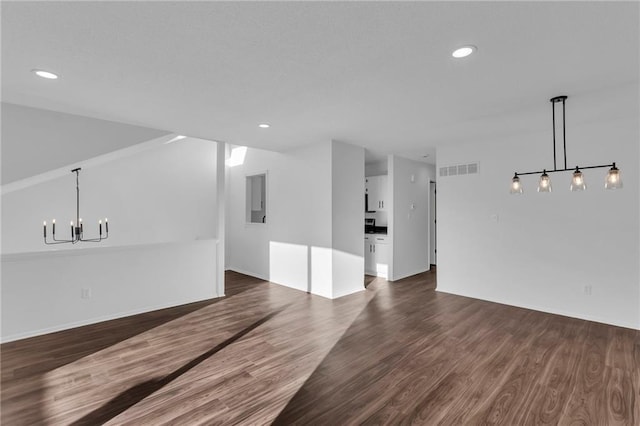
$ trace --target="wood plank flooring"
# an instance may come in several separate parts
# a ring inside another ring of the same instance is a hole
[[[506,425],[640,425],[640,332],[435,292],[435,272],[427,273],[392,283],[368,277],[366,291],[331,301],[229,271],[227,275],[227,297],[144,314],[2,345],[1,421],[7,425],[160,425],[236,424],[319,425],[386,424],[455,425],[501,424]]]

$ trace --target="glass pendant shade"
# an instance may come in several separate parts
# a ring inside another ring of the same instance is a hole
[[[612,168],[608,172],[605,183],[605,189],[621,189],[623,186],[619,170],[614,163]]]
[[[516,175],[515,175],[512,180],[510,191],[511,194],[522,194],[523,192],[522,186],[520,180],[520,178]]]
[[[539,182],[538,188],[537,191],[540,192],[552,192],[552,189],[550,179],[548,175],[545,170],[541,176]]]
[[[570,187],[571,192],[572,191],[584,191],[586,188],[586,186],[582,172],[576,167],[576,169],[573,175]]]

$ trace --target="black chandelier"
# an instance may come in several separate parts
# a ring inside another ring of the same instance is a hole
[[[53,218],[52,225],[52,241],[47,241],[47,224],[45,220],[43,223],[44,231],[43,229],[44,242],[49,245],[54,244],[58,244],[69,243],[74,244],[80,242],[99,242],[108,238],[108,231],[109,231],[107,218],[104,219],[105,232],[103,235],[103,227],[102,220],[98,220],[99,237],[95,238],[84,238],[82,218],[80,218],[79,203],[80,203],[79,176],[80,168],[77,168],[70,171],[76,174],[76,222],[72,221],[70,222],[71,232],[71,239],[56,239],[56,222]]]
[[[623,187],[619,169],[616,167],[616,163],[592,166],[577,166],[574,168],[567,168],[566,130],[565,125],[565,102],[568,96],[557,96],[550,99],[552,106],[553,138],[553,152],[554,162],[552,170],[543,169],[542,171],[527,172],[523,173],[516,172],[512,179],[510,191],[511,194],[522,194],[523,190],[519,176],[539,174],[540,178],[537,191],[540,192],[551,192],[552,188],[549,173],[573,171],[570,187],[570,191],[582,191],[586,189],[586,184],[581,170],[600,168],[610,168],[605,181],[605,189],[619,189]],[[556,157],[556,133],[555,114],[556,104],[562,102],[562,120],[563,142],[564,168],[558,169]]]

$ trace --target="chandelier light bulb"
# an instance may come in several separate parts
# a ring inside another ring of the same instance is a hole
[[[578,167],[577,166],[575,171],[574,171],[570,187],[571,192],[572,191],[582,191],[586,190],[586,186],[582,172],[580,171]]]
[[[537,191],[540,192],[552,192],[552,188],[549,176],[546,172],[546,170],[544,170],[542,175],[541,175]]]
[[[523,193],[523,189],[520,180],[520,178],[515,174],[512,180],[510,189],[510,193],[513,194],[521,194]]]
[[[612,168],[609,171],[606,177],[605,185],[605,189],[622,189],[623,185],[620,175],[620,171],[613,162]]]

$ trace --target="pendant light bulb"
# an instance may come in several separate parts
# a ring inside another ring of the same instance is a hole
[[[540,178],[538,187],[537,191],[540,192],[552,192],[552,188],[549,176],[544,169],[543,173]]]
[[[620,175],[619,169],[616,166],[614,162],[612,167],[609,171],[606,177],[605,185],[605,189],[622,189],[623,185]]]
[[[574,171],[570,187],[571,192],[572,191],[584,191],[586,188],[586,186],[582,172],[580,171],[578,167],[577,166],[575,171]]]
[[[516,173],[512,179],[510,190],[511,195],[512,194],[522,194],[523,192],[522,186],[520,180],[520,179]]]

